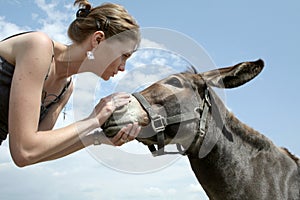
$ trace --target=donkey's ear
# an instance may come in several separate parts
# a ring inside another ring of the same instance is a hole
[[[240,86],[251,80],[259,74],[262,70],[264,66],[264,64],[263,60],[259,59],[259,60],[252,62],[243,62],[238,64],[231,67],[223,68],[218,69],[209,71],[201,74],[201,75],[207,83],[208,85],[220,88],[232,88]]]

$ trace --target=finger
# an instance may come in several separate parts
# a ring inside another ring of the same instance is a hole
[[[135,133],[134,134],[134,138],[136,138],[140,132],[141,130],[141,126],[137,126],[139,127],[137,128]]]
[[[138,132],[137,128],[138,130],[139,126],[137,122],[135,122],[132,126],[132,127],[129,133],[128,138],[130,140],[134,140],[136,136],[135,137],[137,130]]]
[[[131,102],[131,98],[119,98],[115,97],[111,99],[111,105],[112,105],[114,109],[116,109],[120,107],[124,106]]]
[[[117,92],[112,95],[122,95],[127,96],[125,95],[129,96],[132,95],[126,92]]]
[[[111,142],[116,145],[120,140],[122,137],[124,131],[123,128],[111,139]]]
[[[123,140],[128,140],[129,138],[130,133],[133,127],[133,124],[128,124],[127,126],[123,127],[124,129],[124,133],[122,137]]]
[[[116,146],[120,146],[124,144],[126,142],[122,140],[118,140],[114,145]]]
[[[120,146],[129,141],[128,138],[128,132],[131,130],[132,126],[130,123],[128,126],[122,128],[118,133],[118,137],[116,137],[114,143],[116,146]]]
[[[127,93],[123,92],[119,92],[121,93],[116,93],[112,95],[111,94],[111,98],[114,98],[115,100],[120,99],[131,99],[131,95]]]
[[[132,132],[133,124],[128,124],[127,126],[122,128],[123,134],[118,143],[119,144],[121,145],[128,142],[132,140],[133,139],[129,137],[130,135],[131,130]]]
[[[103,99],[103,100],[107,100],[107,102],[112,102],[121,100],[126,99],[128,100],[131,99],[131,95],[127,93],[121,92],[119,93],[115,93],[108,96],[104,98]]]
[[[114,104],[116,108],[121,107],[128,104],[130,101],[129,99],[124,99],[120,100],[115,100]]]

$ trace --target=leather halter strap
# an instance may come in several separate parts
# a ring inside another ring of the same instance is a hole
[[[201,138],[205,137],[205,133],[208,113],[211,106],[208,88],[205,91],[205,96],[203,102],[199,106],[195,108],[194,112],[185,113],[165,118],[165,117],[155,112],[150,104],[145,98],[144,96],[139,93],[134,93],[132,94],[139,102],[146,111],[150,119],[151,124],[152,128],[157,135],[157,144],[158,150],[153,144],[148,146],[149,150],[151,151],[153,156],[157,156],[167,154],[185,154],[185,151],[182,149],[180,144],[176,144],[178,152],[167,152],[164,150],[165,142],[164,144],[165,138],[164,132],[167,125],[179,123],[196,119],[200,120],[199,121],[199,127],[197,131],[196,137],[194,139],[192,144],[196,147],[202,142]]]

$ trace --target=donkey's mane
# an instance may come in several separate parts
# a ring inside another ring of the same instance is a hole
[[[272,141],[265,136],[247,125],[243,123],[236,117],[235,117],[233,113],[228,112],[227,124],[231,124],[230,128],[240,137],[246,142],[250,144],[259,150],[267,150],[271,148],[272,146],[276,148],[278,148],[284,153],[287,155],[299,165],[300,163],[300,159],[294,155],[286,148],[280,148],[275,145]]]
[[[242,141],[244,141],[250,144],[256,148],[260,150],[265,149],[269,149],[272,143],[268,138],[261,134],[257,131],[245,124],[240,121],[233,113],[229,112],[227,114],[227,125],[230,125],[230,129],[234,132],[237,133],[235,134],[244,140]]]
[[[300,159],[289,151],[287,148],[283,147],[280,148],[280,149],[291,158],[299,165],[300,165]]]

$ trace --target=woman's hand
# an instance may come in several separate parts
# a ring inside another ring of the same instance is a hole
[[[120,146],[126,143],[135,139],[139,133],[141,129],[141,128],[136,121],[134,124],[129,124],[121,129],[114,137],[110,138],[106,137],[103,132],[95,132],[95,144],[106,144],[116,146]]]
[[[98,121],[99,125],[99,127],[104,124],[104,123],[111,115],[116,109],[123,106],[127,104],[131,101],[131,95],[126,93],[116,93],[114,94],[113,94],[101,99],[99,103],[97,104],[91,117],[95,117]]]
[[[114,137],[110,139],[110,142],[115,146],[120,146],[135,139],[139,133],[141,129],[141,127],[136,123],[132,124],[129,124],[121,129]]]

